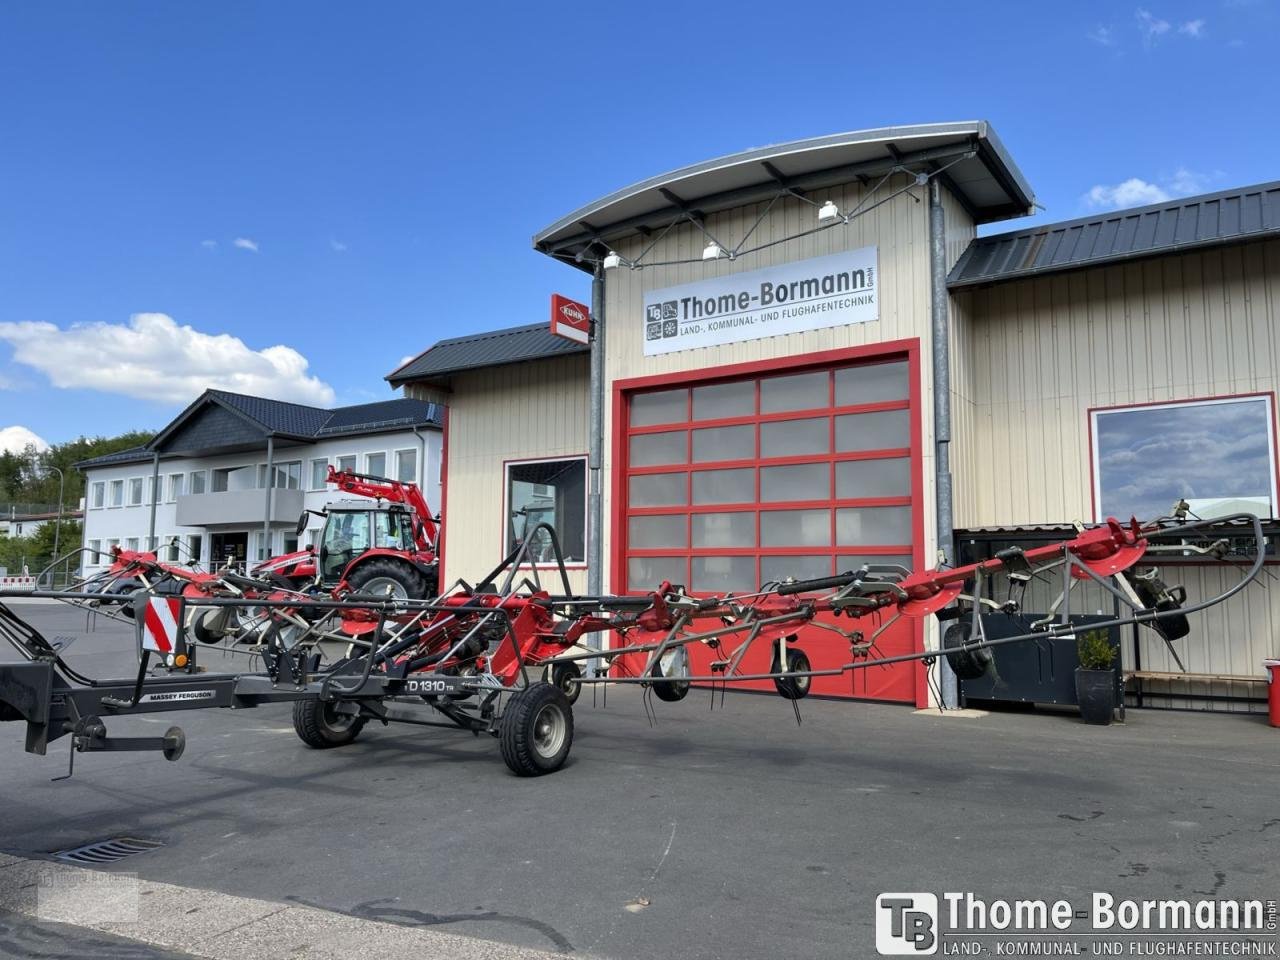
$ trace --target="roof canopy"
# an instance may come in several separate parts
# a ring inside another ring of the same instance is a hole
[[[754,202],[787,188],[802,192],[884,174],[895,167],[926,172],[950,165],[941,178],[979,224],[1029,214],[1035,201],[1031,189],[986,121],[966,121],[857,131],[757,148],[688,166],[629,186],[572,212],[536,234],[532,242],[539,251],[571,261],[595,242],[604,247],[621,237],[662,227],[687,211],[697,216]]]
[[[1122,210],[975,239],[957,263],[948,278],[948,287],[955,289],[1209,247],[1280,236],[1280,182],[1275,182]]]
[[[386,378],[394,388],[410,381],[432,380],[463,371],[559,356],[588,353],[590,347],[553,335],[546,322],[486,332],[440,341],[390,374]]]

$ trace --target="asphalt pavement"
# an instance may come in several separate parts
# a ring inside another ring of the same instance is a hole
[[[636,688],[616,688],[579,699],[573,752],[562,771],[538,779],[518,779],[504,767],[493,739],[439,729],[370,726],[349,747],[317,752],[297,741],[285,705],[243,711],[213,710],[108,721],[112,734],[154,734],[175,722],[187,731],[187,753],[175,764],[150,753],[80,755],[71,781],[50,782],[66,770],[65,740],[42,758],[23,753],[21,725],[0,723],[0,850],[27,859],[118,835],[158,840],[164,846],[99,869],[153,881],[555,953],[621,958],[843,958],[874,955],[873,903],[885,891],[972,891],[984,897],[1086,898],[1095,889],[1127,896],[1274,897],[1280,886],[1280,734],[1259,717],[1129,710],[1126,724],[1092,728],[1060,713],[999,713],[968,719],[923,715],[897,705],[805,700],[799,727],[788,701],[731,692],[723,705],[697,689],[679,704],[657,703],[657,724],[649,726]],[[83,612],[51,605],[17,604],[14,608],[51,637],[75,638],[66,655],[73,666],[95,675],[131,673],[134,640],[128,629],[102,620],[88,633]],[[75,944],[74,928],[39,928],[0,914],[0,946],[58,937],[58,956],[108,956]]]

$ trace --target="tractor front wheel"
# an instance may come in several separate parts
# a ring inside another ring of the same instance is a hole
[[[552,683],[537,682],[513,694],[507,704],[499,725],[499,737],[502,757],[507,766],[519,776],[538,776],[558,770],[566,760],[571,747],[574,728],[572,707],[563,691]]]
[[[376,557],[359,564],[346,580],[355,593],[389,597],[393,599],[426,599],[428,586],[426,580],[418,571],[406,563],[382,557]]]

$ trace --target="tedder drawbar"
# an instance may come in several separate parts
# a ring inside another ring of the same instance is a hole
[[[573,594],[553,529],[543,525],[477,585],[459,581],[433,601],[350,593],[337,600],[296,593],[230,573],[204,575],[194,584],[151,560],[133,558],[128,568],[150,564],[150,575],[133,576],[126,606],[138,629],[140,653],[136,677],[108,680],[88,678],[68,665],[60,649],[0,603],[0,632],[23,658],[0,666],[0,719],[26,722],[26,751],[44,755],[49,743],[69,736],[72,752],[158,749],[170,760],[180,757],[186,738],[176,726],[161,737],[112,737],[106,721],[139,714],[292,702],[295,732],[309,747],[324,748],[349,744],[369,721],[442,726],[495,736],[507,766],[521,776],[558,770],[570,751],[574,730],[572,701],[585,683],[634,683],[664,702],[681,700],[693,685],[771,680],[780,695],[794,702],[808,694],[813,678],[912,660],[928,668],[942,656],[960,678],[978,678],[992,667],[992,647],[1072,635],[1071,600],[1075,587],[1090,582],[1110,595],[1116,615],[1091,629],[1142,623],[1170,642],[1189,633],[1188,615],[1224,601],[1253,581],[1262,569],[1265,545],[1261,521],[1249,514],[1189,522],[1184,513],[1148,523],[1108,521],[1082,530],[1072,539],[1032,549],[1010,548],[981,563],[914,573],[895,565],[873,565],[822,579],[766,583],[752,595],[697,596],[667,582],[648,595],[584,596]],[[1240,565],[1241,580],[1218,595],[1188,605],[1183,588],[1166,586],[1148,559],[1161,552]],[[876,641],[897,618],[947,620],[940,649],[884,656]],[[230,636],[261,658],[260,672],[209,672],[196,664],[200,648]],[[804,626],[829,631],[848,652],[837,666],[816,670],[796,641]],[[1048,581],[1058,594],[1047,615],[1031,623],[1021,613],[1023,592],[1032,579]],[[544,590],[527,545],[535,539],[552,544],[562,593]],[[1248,528],[1255,544],[1251,562],[1232,560],[1226,539],[1203,545],[1207,529]],[[988,639],[983,615],[1006,615],[1022,625],[1017,635]],[[39,595],[104,606],[104,587]],[[772,653],[768,672],[743,670],[744,657],[753,646]],[[688,649],[703,644],[710,658],[706,671],[694,674]],[[996,574],[1008,578],[1007,598],[989,596]],[[599,647],[584,645],[595,634],[608,641]]]

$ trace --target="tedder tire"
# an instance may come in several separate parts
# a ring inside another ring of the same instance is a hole
[[[293,706],[293,724],[300,739],[309,746],[318,749],[325,749],[349,744],[357,737],[365,723],[365,718],[335,713],[334,703],[316,699],[296,700]]]
[[[985,675],[993,662],[993,655],[989,648],[968,651],[959,649],[969,642],[970,628],[967,622],[953,622],[944,630],[942,645],[949,665],[959,680],[975,680]]]
[[[1162,611],[1178,610],[1181,604],[1175,600],[1160,601],[1161,593],[1167,594],[1168,589],[1162,580],[1138,577],[1130,571],[1125,571],[1125,577],[1145,607]],[[1189,620],[1185,614],[1176,613],[1147,621],[1145,625],[1151,628],[1167,641],[1173,641],[1187,636],[1190,632]]]
[[[582,672],[578,665],[573,662],[567,662],[554,665],[552,672],[552,683],[562,691],[571,705],[577,702],[582,690],[581,680]]]
[[[657,678],[682,676],[687,677],[689,673],[688,652],[683,644],[667,651],[655,663],[650,672],[650,677]],[[690,687],[688,680],[673,680],[652,684],[653,693],[660,700],[667,702],[677,702],[684,699],[688,694]]]
[[[807,676],[794,678],[774,678],[776,691],[783,697],[790,700],[799,700],[809,695],[813,679]],[[806,672],[811,670],[811,664],[806,654],[801,650],[789,647],[786,654],[786,669],[782,670],[776,647],[771,672]]]
[[[507,766],[519,776],[537,776],[553,772],[562,766],[570,751],[574,728],[572,708],[563,691],[552,683],[536,682],[512,695],[501,718],[499,737],[502,757]]]
[[[424,577],[407,563],[381,557],[376,557],[359,564],[347,580],[354,592],[381,594],[390,586],[396,599],[426,599],[428,586]]]

